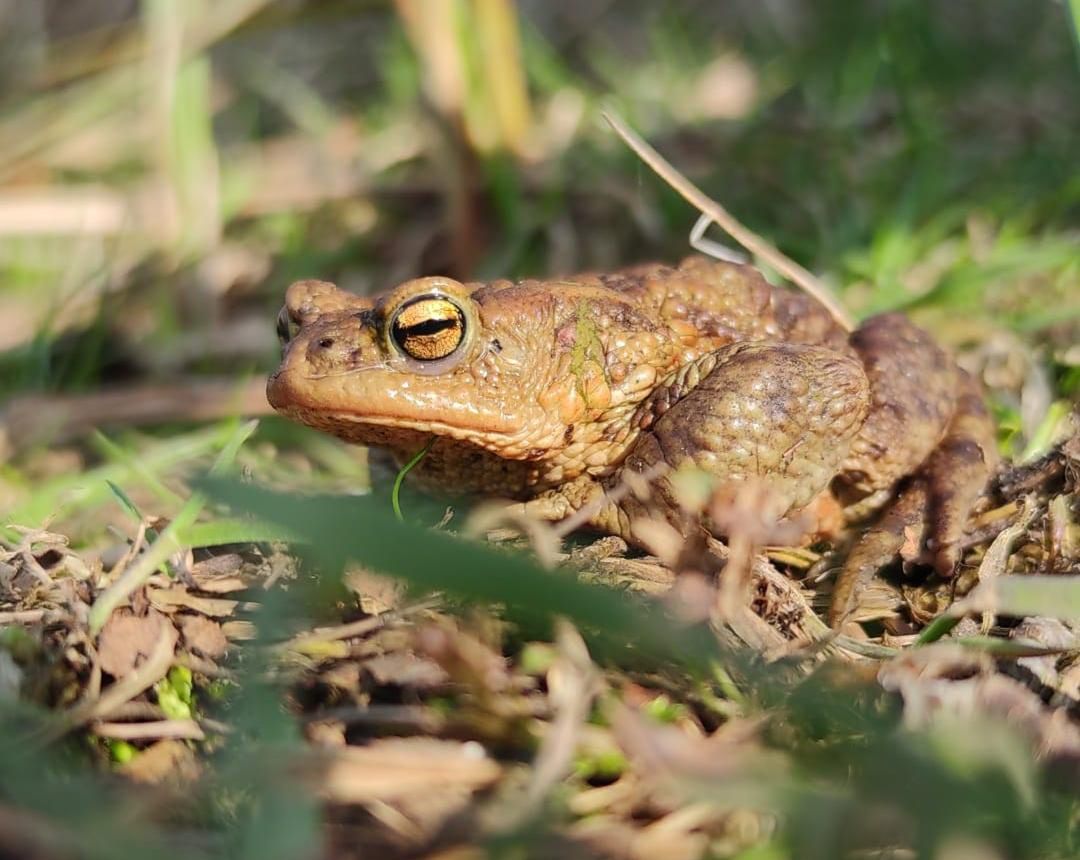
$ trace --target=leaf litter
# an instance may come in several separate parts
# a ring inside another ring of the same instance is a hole
[[[78,731],[110,750],[115,773],[139,785],[201,785],[213,776],[213,754],[235,731],[220,684],[262,682],[243,672],[248,653],[271,647],[265,670],[284,688],[284,704],[307,740],[307,751],[288,767],[325,805],[330,846],[346,838],[397,857],[427,856],[520,837],[542,822],[546,837],[592,857],[728,857],[794,827],[796,798],[838,796],[859,804],[842,781],[823,787],[799,775],[807,752],[787,699],[814,688],[825,708],[852,694],[899,716],[884,729],[871,719],[860,732],[922,732],[978,766],[1009,773],[1017,798],[1030,805],[1037,796],[1038,767],[1050,766],[1075,786],[1080,778],[1080,619],[1077,612],[1077,444],[1072,439],[1031,464],[1003,468],[982,511],[973,517],[963,565],[976,575],[949,583],[890,576],[899,597],[892,616],[859,640],[827,629],[809,569],[830,555],[783,548],[796,531],[768,520],[768,498],[757,491],[687,494],[688,515],[706,506],[733,531],[744,528],[739,589],[725,593],[722,572],[735,551],[714,541],[684,543],[657,529],[653,556],[630,556],[624,542],[608,537],[555,554],[549,561],[624,602],[658,604],[675,625],[707,626],[724,647],[755,655],[750,662],[712,663],[712,677],[686,665],[594,651],[594,632],[562,620],[550,641],[525,637],[511,610],[460,602],[454,595],[421,599],[352,564],[343,580],[351,587],[335,599],[337,622],[284,632],[259,630],[263,603],[321,563],[302,552],[294,573],[280,578],[283,550],[263,544],[198,550],[187,560],[187,581],[157,571],[110,615],[97,637],[90,633],[91,606],[145,553],[146,520],[111,564],[71,549],[63,534],[20,529],[1,554],[0,630],[5,696],[34,702],[60,717],[50,736]],[[950,590],[935,619],[920,611],[920,598]],[[957,727],[987,724],[986,740],[955,741]],[[920,645],[918,636],[945,618],[951,623],[935,644]],[[176,667],[188,667],[187,705],[174,684]],[[848,757],[875,746],[849,740]]]

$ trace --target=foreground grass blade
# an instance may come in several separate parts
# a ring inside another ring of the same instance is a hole
[[[917,640],[917,644],[928,644],[938,640],[955,627],[966,614],[986,612],[1020,618],[1031,616],[1045,616],[1073,623],[1080,621],[1080,576],[1040,575],[1009,575],[981,583],[970,595],[952,605],[947,612],[940,616],[924,629]]]
[[[281,526],[306,540],[310,550],[329,571],[352,559],[424,589],[444,591],[471,600],[503,604],[516,619],[547,625],[556,616],[565,617],[586,628],[602,631],[608,641],[630,646],[647,655],[703,673],[716,658],[735,656],[723,653],[715,637],[707,629],[680,627],[657,610],[634,601],[625,594],[579,582],[574,576],[546,571],[525,555],[500,551],[446,534],[402,524],[375,499],[360,497],[300,497],[274,492],[235,481],[207,478],[197,484],[207,497]]]
[[[1077,48],[1078,60],[1080,60],[1080,0],[1069,0],[1069,7],[1073,26],[1074,46]]]
[[[988,612],[1020,618],[1027,616],[1040,616],[1051,617],[1074,623],[1080,622],[1080,576],[1052,575],[1012,575],[1001,577],[982,583],[968,596],[955,604],[950,611],[961,614],[969,612]]]
[[[283,526],[249,519],[221,518],[209,522],[195,523],[181,530],[176,537],[181,545],[193,548],[227,546],[225,545],[281,541],[296,544],[305,543],[303,536]]]

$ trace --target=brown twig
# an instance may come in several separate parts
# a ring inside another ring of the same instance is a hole
[[[0,612],[0,627],[12,624],[34,624],[45,620],[47,615],[47,610],[41,609],[35,609],[31,610],[20,610]]]
[[[53,441],[69,440],[98,427],[142,425],[178,421],[208,421],[236,415],[257,416],[272,412],[265,396],[265,378],[257,377],[249,380],[225,379],[194,380],[177,384],[147,384],[78,395],[30,395],[11,400],[0,413],[0,461],[29,444],[40,443],[43,438]]]
[[[441,602],[441,598],[433,597],[402,608],[398,610],[389,610],[378,615],[339,625],[317,628],[278,645],[275,650],[284,651],[302,651],[312,645],[362,637],[379,630],[403,621],[411,616],[437,607]]]

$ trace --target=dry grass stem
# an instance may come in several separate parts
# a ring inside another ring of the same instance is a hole
[[[676,169],[617,115],[610,111],[604,111],[603,116],[627,145],[655,172],[689,203],[724,230],[749,251],[756,255],[819,301],[847,331],[854,330],[854,320],[823,283],[803,267],[783,254],[763,238],[744,226],[721,205],[707,196]]]
[[[203,740],[207,737],[197,721],[189,719],[176,719],[147,722],[95,722],[90,725],[90,731],[99,737],[123,740],[155,740],[166,739]]]

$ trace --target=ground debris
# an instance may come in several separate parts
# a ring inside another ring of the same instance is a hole
[[[187,582],[157,572],[109,617],[98,638],[90,636],[86,619],[97,596],[144,549],[138,538],[104,568],[71,549],[62,535],[36,531],[5,550],[0,627],[23,630],[21,650],[2,646],[4,694],[48,702],[109,751],[127,750],[115,773],[134,783],[197,786],[214,777],[212,753],[234,730],[227,710],[216,710],[210,688],[243,676],[242,666],[257,653],[268,656],[267,671],[287,687],[286,708],[302,727],[308,753],[287,766],[323,800],[330,843],[346,837],[390,857],[463,856],[484,840],[508,838],[548,819],[550,848],[569,856],[641,858],[730,856],[770,838],[798,769],[780,708],[755,703],[754,676],[721,670],[718,679],[692,679],[663,667],[648,673],[595,663],[580,632],[564,624],[553,641],[520,642],[497,608],[462,608],[437,595],[418,598],[398,583],[362,568],[349,568],[337,605],[316,624],[283,631],[269,646],[256,638],[255,614],[304,575],[303,562],[285,553],[238,546],[189,557]],[[723,643],[748,649],[792,689],[826,680],[844,697],[895,710],[898,727],[932,733],[975,722],[989,725],[990,746],[968,743],[962,754],[1015,767],[1001,749],[1019,749],[1072,778],[1080,760],[1078,624],[1064,617],[1009,614],[1007,585],[1076,575],[1076,475],[1057,449],[1032,466],[1006,468],[970,526],[961,573],[949,583],[907,575],[879,577],[878,617],[886,616],[884,637],[837,635],[820,620],[816,588],[834,561],[828,544],[799,545],[801,526],[769,519],[765,496],[712,495],[714,518],[754,529],[733,569],[730,547],[710,537],[676,547],[671,532],[657,533],[658,557],[633,555],[622,540],[603,538],[551,556],[567,575],[625,592],[626,600],[658,601],[683,624],[710,627]],[[968,613],[939,643],[916,647],[920,634],[948,614]],[[743,594],[721,594],[723,577],[735,570]]]

